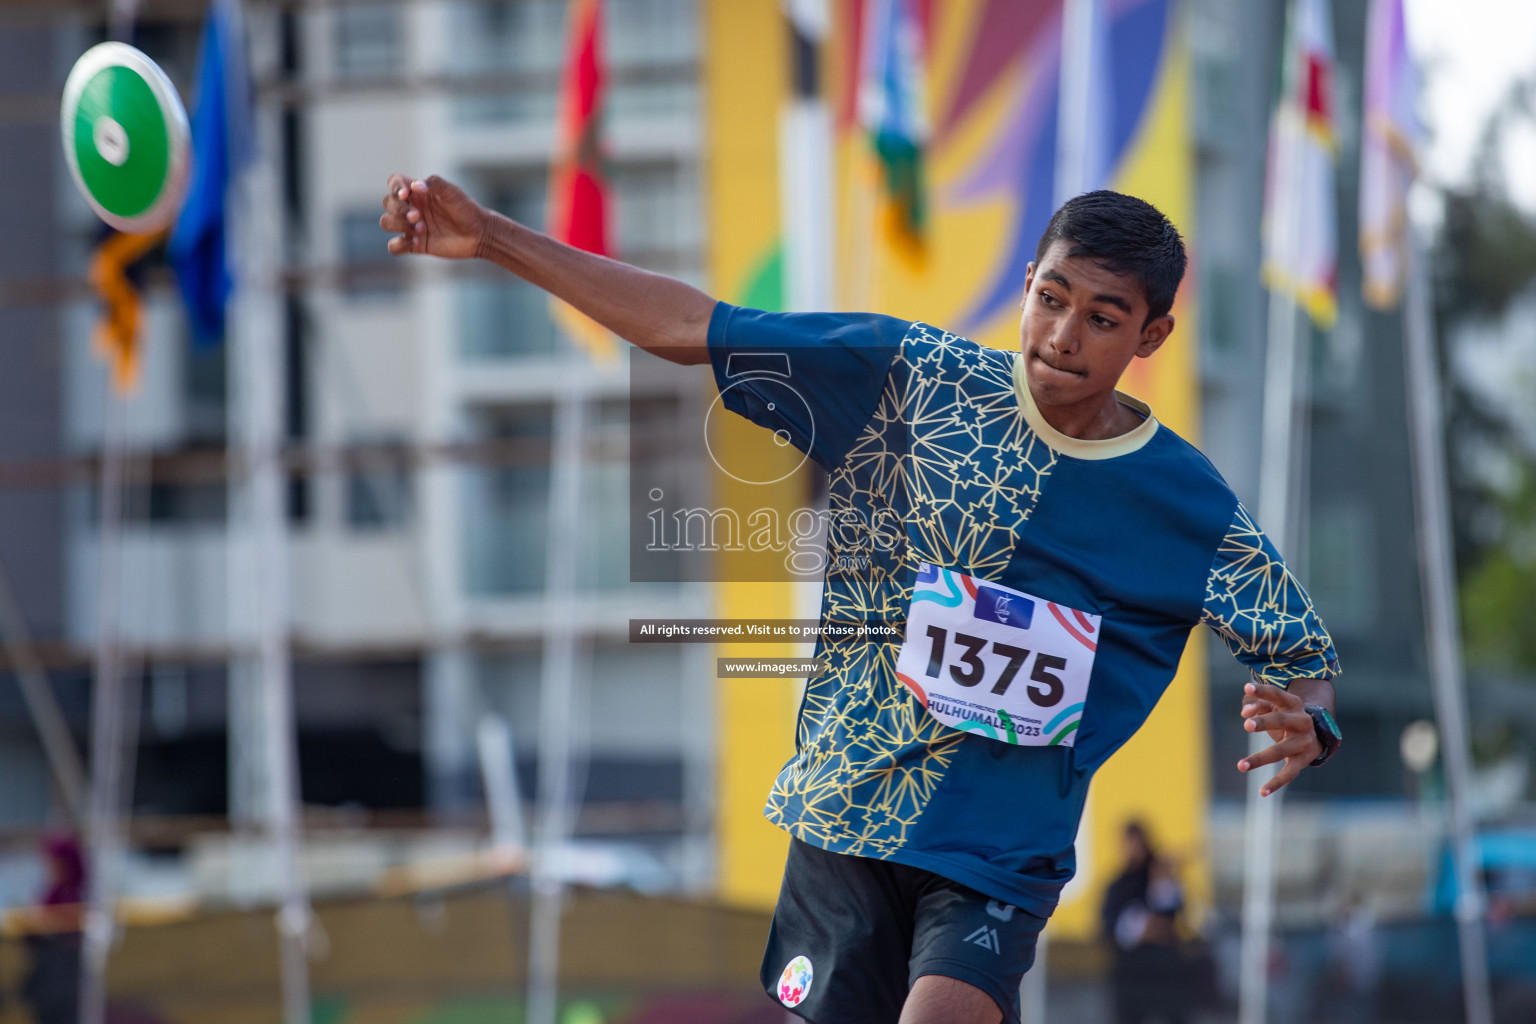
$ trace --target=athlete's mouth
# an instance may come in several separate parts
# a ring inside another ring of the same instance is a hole
[[[1033,359],[1048,369],[1058,373],[1081,377],[1086,375],[1082,372],[1068,369],[1051,364],[1038,354],[1034,354]]]

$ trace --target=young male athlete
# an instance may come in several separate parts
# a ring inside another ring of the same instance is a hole
[[[822,621],[896,623],[904,639],[822,638],[816,653],[826,668],[807,683],[794,756],[775,781],[766,814],[793,837],[761,976],[767,991],[795,1013],[818,1024],[1017,1024],[1019,980],[1033,961],[1036,938],[1074,869],[1073,842],[1093,772],[1137,730],[1173,677],[1191,628],[1205,622],[1253,673],[1241,714],[1249,731],[1266,730],[1274,744],[1238,763],[1241,771],[1283,761],[1265,796],[1332,754],[1340,738],[1331,716],[1336,659],[1326,629],[1282,560],[1208,460],[1115,386],[1132,358],[1153,356],[1175,326],[1170,310],[1187,261],[1181,238],[1164,216],[1145,202],[1110,191],[1069,200],[1049,222],[1027,276],[1018,353],[992,350],[928,325],[869,313],[773,314],[719,303],[689,285],[573,249],[481,207],[449,181],[390,178],[382,220],[391,253],[486,258],[576,307],[626,340],[680,363],[711,363],[728,408],[787,436],[828,471],[830,517]],[[767,354],[789,361],[794,402],[768,374],[731,377],[730,362]]]

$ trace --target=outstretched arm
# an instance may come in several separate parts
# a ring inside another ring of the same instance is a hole
[[[435,175],[418,181],[397,173],[389,177],[380,226],[397,235],[387,243],[392,255],[425,254],[458,259],[485,258],[571,305],[620,337],[677,363],[707,363],[707,330],[716,301],[684,282],[576,249],[481,206],[457,186]]]

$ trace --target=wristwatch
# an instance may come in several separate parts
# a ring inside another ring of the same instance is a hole
[[[1314,723],[1316,735],[1322,747],[1322,753],[1308,766],[1320,766],[1330,759],[1342,743],[1342,733],[1333,715],[1327,708],[1316,705],[1307,705],[1303,708],[1310,716]]]

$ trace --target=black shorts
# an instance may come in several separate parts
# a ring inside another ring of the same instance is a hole
[[[923,975],[941,975],[967,982],[993,997],[1008,1024],[1019,1024],[1019,985],[1034,959],[1036,942],[1045,920],[925,870],[886,861],[833,853],[792,838],[760,977],[768,994],[813,1024],[895,1024],[911,986]]]

